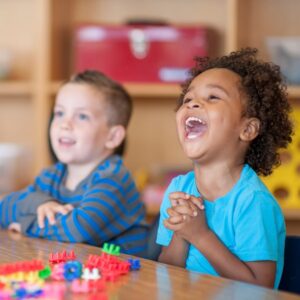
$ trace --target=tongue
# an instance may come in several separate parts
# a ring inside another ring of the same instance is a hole
[[[192,121],[192,123],[191,121],[188,127],[188,131],[194,133],[199,133],[204,131],[202,130],[204,130],[206,126],[202,124],[201,123],[196,121]]]

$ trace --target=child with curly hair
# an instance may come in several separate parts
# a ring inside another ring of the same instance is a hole
[[[176,118],[179,140],[187,157],[193,161],[193,171],[173,179],[166,192],[161,207],[161,215],[157,238],[157,243],[164,246],[158,261],[184,267],[190,270],[270,287],[278,287],[283,268],[284,246],[286,232],[284,218],[280,208],[275,199],[257,175],[269,175],[280,162],[278,150],[286,147],[292,140],[293,125],[289,117],[290,107],[287,98],[286,87],[282,79],[278,66],[256,59],[257,49],[246,48],[226,56],[213,59],[205,58],[196,58],[196,66],[191,72],[191,77],[185,84],[177,106]]]

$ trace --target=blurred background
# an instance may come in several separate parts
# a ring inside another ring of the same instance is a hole
[[[300,134],[298,122],[300,118],[300,27],[299,21],[300,1],[294,0],[95,0],[0,0],[0,189],[0,193],[5,193],[22,187],[32,181],[42,168],[52,163],[47,138],[48,121],[57,90],[62,82],[75,72],[87,68],[97,68],[124,84],[134,99],[134,113],[129,129],[127,150],[124,158],[126,164],[133,173],[146,204],[149,218],[157,213],[164,189],[172,177],[191,168],[190,162],[185,158],[177,141],[174,112],[182,81],[188,76],[187,71],[193,64],[194,55],[222,55],[247,46],[258,48],[261,57],[280,65],[288,83],[289,99],[294,108],[295,134],[293,143],[288,150],[282,153],[282,166],[271,176],[264,179],[284,210],[289,233],[300,233]]]

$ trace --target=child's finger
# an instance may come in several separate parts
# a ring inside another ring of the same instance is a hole
[[[46,216],[48,220],[50,225],[54,225],[56,222],[55,217],[55,213],[51,210],[47,210],[46,212]]]
[[[63,205],[58,205],[60,206],[55,207],[54,211],[57,213],[62,213],[60,214],[65,215],[69,213],[69,209]]]
[[[46,217],[45,212],[42,210],[38,210],[37,215],[37,220],[39,228],[42,228],[40,229],[44,228],[44,221]]]
[[[182,201],[187,200],[190,198],[190,195],[183,192],[174,192],[169,194],[169,198],[171,202],[172,206],[175,206],[179,204],[181,200]]]
[[[191,203],[186,204],[188,205],[178,205],[175,207],[174,208],[175,212],[181,215],[197,216],[197,208]],[[194,207],[191,206],[193,205]]]
[[[165,219],[164,222],[164,226],[169,229],[175,232],[183,228],[181,227],[183,226],[182,223],[184,222],[181,222],[174,224],[170,222],[170,219]]]
[[[174,224],[172,225],[179,224],[183,223],[186,219],[186,215],[177,215],[179,216],[175,216],[171,217],[168,219],[169,223]]]
[[[185,206],[191,211],[185,213],[188,214],[191,216],[196,216],[198,214],[198,210],[196,205],[191,201],[190,200],[186,200],[180,199],[179,201],[178,199],[178,204],[175,206],[172,207],[175,208],[178,206]],[[175,209],[175,211],[179,212],[179,211]]]
[[[173,209],[175,208],[171,207],[167,209],[167,214],[170,216],[175,216],[180,215]]]
[[[190,199],[191,202],[195,205],[201,210],[204,210],[205,208],[203,199],[201,197],[197,197],[191,196]]]
[[[73,210],[74,208],[74,206],[70,204],[67,204],[63,206],[69,211],[67,212],[69,212]]]
[[[13,231],[18,232],[20,233],[21,231],[21,227],[20,223],[11,223],[8,227],[8,229]]]

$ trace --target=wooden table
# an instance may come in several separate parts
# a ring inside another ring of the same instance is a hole
[[[224,299],[247,299],[251,300],[268,299],[276,299],[285,300],[300,299],[300,296],[276,291],[248,284],[211,276],[198,274],[194,272],[189,272],[181,268],[162,264],[147,260],[141,259],[142,268],[138,271],[133,271],[121,277],[115,282],[107,283],[105,292],[109,299],[126,299],[135,300],[158,299],[162,300],[175,299],[215,299],[219,300]],[[81,244],[67,244],[47,240],[28,238],[16,233],[0,230],[0,264],[25,260],[39,259],[48,264],[49,253],[74,250],[78,260],[84,262],[89,254],[101,254],[100,248],[90,246]],[[65,296],[69,299],[86,299],[82,296],[73,297],[74,294]],[[129,258],[125,255],[121,255],[121,258]]]

